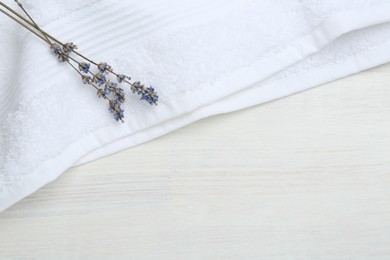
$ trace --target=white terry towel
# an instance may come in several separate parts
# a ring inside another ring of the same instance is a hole
[[[150,106],[133,95],[127,95],[125,124],[115,122],[107,110],[106,103],[96,97],[94,89],[82,84],[78,75],[65,64],[59,64],[43,42],[3,15],[0,16],[0,211],[8,207],[53,180],[70,167],[99,158],[152,139],[208,116],[237,110],[286,96],[390,61],[390,0],[164,0],[131,0],[125,1],[79,0],[55,1],[36,0],[24,2],[43,29],[65,42],[74,41],[79,47],[79,51],[97,62],[106,61],[118,71],[155,87],[160,97],[159,107]],[[7,0],[7,4],[16,8],[12,0]]]

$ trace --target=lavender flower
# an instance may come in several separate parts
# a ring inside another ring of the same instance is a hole
[[[54,54],[59,55],[62,51],[62,49],[60,45],[56,43],[52,43],[50,47],[50,48],[53,52]]]
[[[112,72],[112,67],[106,63],[104,62],[101,63],[97,65],[100,72],[103,73]]]
[[[110,101],[109,102],[109,110],[111,113],[118,112],[121,108],[121,104],[115,101],[116,100],[112,100]]]
[[[68,54],[67,54],[63,52],[61,52],[58,56],[58,60],[61,62],[69,61],[69,57]]]
[[[136,83],[135,81],[132,85],[131,83],[131,90],[133,93],[137,93],[139,95],[143,94],[144,90],[144,85],[140,85],[142,84],[138,81]]]
[[[117,81],[120,83],[124,82],[126,79],[130,80],[131,78],[125,75],[121,74],[117,75]]]
[[[105,87],[110,93],[114,91],[114,90],[117,86],[117,83],[111,82],[109,79],[107,82],[106,80]]]
[[[52,43],[50,46],[51,49],[56,56],[57,54],[58,59],[60,62],[64,62],[69,60],[69,57],[67,53],[64,53],[60,45],[56,43]]]
[[[141,100],[146,100],[149,104],[154,105],[152,104],[157,105],[158,103],[159,96],[158,96],[153,87],[151,87],[151,86],[145,89],[145,86],[143,85],[138,81],[131,84],[131,91],[134,93],[138,93],[136,94],[141,95]]]
[[[108,94],[113,93],[116,100],[121,103],[124,103],[125,99],[125,95],[122,89],[116,86],[119,84],[112,82],[108,81],[106,81],[104,88],[104,93],[108,95]]]
[[[82,62],[80,62],[78,67],[80,71],[84,73],[88,73],[90,68],[90,63]]]
[[[104,75],[101,73],[96,73],[93,77],[93,82],[97,83],[100,86],[104,85],[106,81],[106,79],[105,75]]]
[[[97,91],[97,95],[99,98],[104,97],[102,98],[106,98],[106,94],[105,94],[103,89],[98,89]]]
[[[82,77],[82,82],[85,84],[91,84],[92,82],[92,80],[91,76],[84,75],[80,76]]]
[[[118,101],[112,100],[110,100],[109,103],[109,111],[114,114],[114,119],[117,121],[121,120],[123,123],[124,115],[124,111],[121,107],[121,105]]]
[[[107,80],[104,85],[104,93],[108,94],[107,95],[111,93],[113,90],[111,86],[111,84],[110,80]]]
[[[121,103],[124,103],[125,101],[125,95],[123,89],[119,88],[115,88],[114,91],[114,92],[116,96],[116,100]]]
[[[74,42],[69,42],[71,43],[67,43],[63,45],[63,51],[64,53],[69,54],[75,50],[76,48],[77,50],[77,46],[72,43]]]
[[[146,92],[142,94],[141,100],[144,100],[148,102],[149,104],[154,105],[152,104],[157,105],[158,103],[159,96],[158,96],[153,87],[151,87],[151,86],[144,91]]]
[[[124,122],[124,110],[122,109],[120,109],[119,112],[114,113],[114,119],[117,121],[121,120],[123,124]]]

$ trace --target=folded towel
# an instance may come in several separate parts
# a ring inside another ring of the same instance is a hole
[[[56,178],[68,168],[96,159],[150,140],[207,116],[234,111],[286,96],[390,61],[390,0],[259,0],[179,0],[107,1],[97,0],[79,1],[75,0],[49,1],[26,1],[26,5],[43,29],[65,42],[74,41],[79,47],[79,51],[94,60],[107,62],[116,69],[156,88],[160,97],[159,107],[152,107],[129,93],[125,107],[125,124],[115,122],[107,110],[105,102],[96,98],[94,89],[80,83],[80,77],[65,64],[59,64],[43,42],[4,16],[0,16],[0,56],[2,63],[0,70],[0,190],[0,212]],[[7,0],[7,4],[14,6],[13,1]]]

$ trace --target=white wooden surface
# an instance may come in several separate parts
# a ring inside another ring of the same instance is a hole
[[[243,111],[207,119],[146,144],[68,171],[53,183],[0,214],[0,257],[31,257],[39,259],[85,259],[108,258],[145,259],[390,259],[390,66],[386,65],[288,98]]]

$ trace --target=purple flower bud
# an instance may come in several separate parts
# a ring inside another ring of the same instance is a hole
[[[92,79],[91,76],[83,75],[82,76],[82,82],[85,84],[91,84],[92,83]]]
[[[122,120],[120,121],[124,122],[124,111],[121,107],[121,106],[120,102],[114,100],[110,100],[109,103],[109,110],[112,114],[113,112],[114,119],[117,121]]]
[[[106,77],[101,73],[96,73],[93,77],[93,82],[97,83],[100,86],[104,85],[106,81]]]
[[[101,73],[111,72],[112,71],[112,67],[106,63],[105,62],[101,62],[103,63],[98,64],[98,68]]]
[[[90,64],[89,63],[81,62],[80,61],[78,68],[79,66],[79,70],[84,73],[88,73],[90,68]]]
[[[52,43],[50,47],[54,54],[59,55],[62,51],[62,50],[60,45],[56,43]]]
[[[130,80],[130,77],[127,76],[122,74],[118,74],[120,75],[117,75],[117,81],[120,83],[124,82],[126,79]]]
[[[77,50],[77,46],[72,43],[72,42],[68,43],[67,43],[63,45],[63,49],[64,53],[69,54],[75,50],[76,48]]]
[[[142,95],[141,98],[141,100],[145,100],[146,101],[150,104],[153,105],[157,105],[158,103],[159,96],[158,96],[153,87],[149,86]]]

